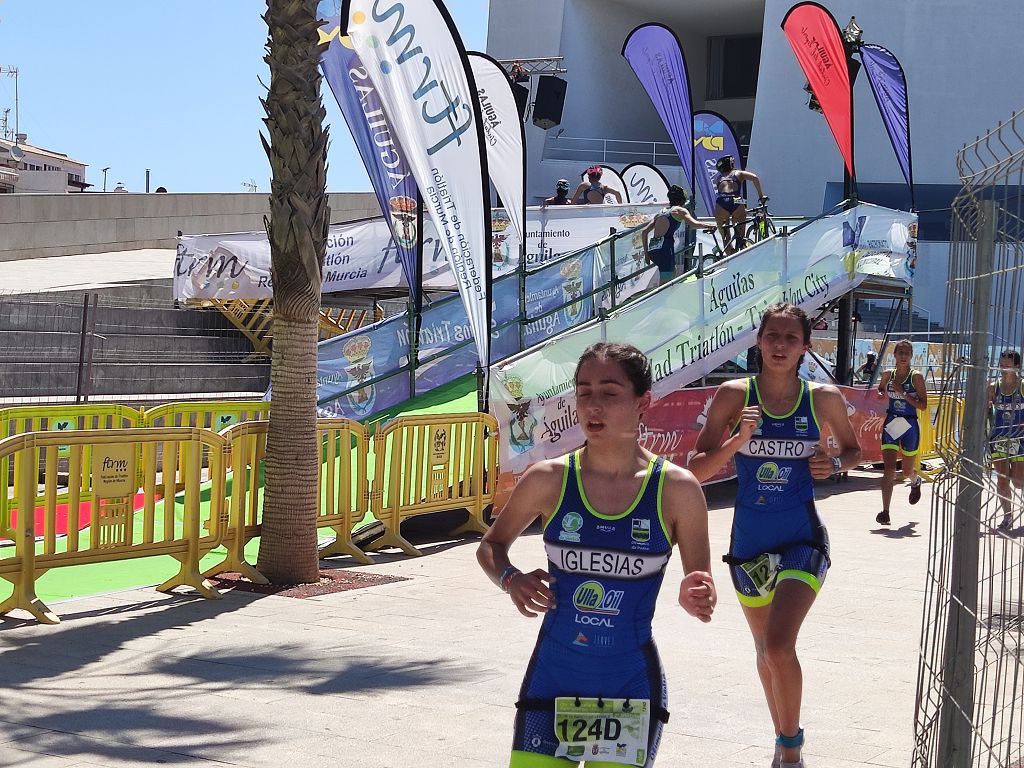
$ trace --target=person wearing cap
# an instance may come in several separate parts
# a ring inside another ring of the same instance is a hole
[[[642,231],[645,260],[658,266],[661,285],[673,278],[675,273],[675,260],[677,248],[676,235],[684,223],[692,227],[699,227],[703,226],[685,206],[688,198],[686,191],[677,185],[672,185],[667,192],[669,206],[661,210]]]
[[[565,178],[557,180],[555,188],[555,195],[544,200],[542,205],[570,205],[571,202],[568,196],[570,188],[570,182]]]
[[[600,165],[595,165],[586,170],[587,181],[580,183],[575,191],[571,200],[572,204],[601,204],[605,203],[606,196],[610,195],[614,197],[617,204],[622,204],[622,197],[620,192],[608,186],[601,183],[603,171]]]

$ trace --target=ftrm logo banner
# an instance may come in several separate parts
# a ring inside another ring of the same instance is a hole
[[[433,0],[400,3],[393,0],[345,0],[340,11],[341,33],[348,35],[386,112],[392,131],[397,136],[424,200],[425,209],[434,224],[455,277],[457,287],[464,302],[480,360],[486,365],[489,357],[491,227],[487,183],[488,173],[478,93],[466,52],[444,4]]]

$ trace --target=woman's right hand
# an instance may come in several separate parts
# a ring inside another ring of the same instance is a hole
[[[761,421],[761,410],[760,406],[755,405],[744,407],[740,412],[738,422],[737,435],[743,440],[747,440],[751,438]]]
[[[519,573],[512,577],[508,586],[508,593],[519,612],[528,617],[532,618],[555,608],[554,594],[549,585],[553,582],[550,575],[541,568],[528,573]]]

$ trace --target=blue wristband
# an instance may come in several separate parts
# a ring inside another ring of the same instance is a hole
[[[504,569],[499,580],[499,585],[502,590],[507,593],[512,579],[522,572],[514,566],[510,565]]]

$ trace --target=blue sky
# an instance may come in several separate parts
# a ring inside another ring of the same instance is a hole
[[[87,181],[102,189],[102,168],[109,165],[108,190],[121,180],[131,192],[145,190],[145,168],[151,169],[151,190],[161,185],[173,192],[240,192],[251,178],[261,192],[269,191],[269,166],[259,138],[264,114],[259,100],[264,90],[258,79],[269,80],[264,58],[267,29],[261,17],[266,7],[262,0],[54,0],[0,0],[0,66],[19,68],[20,129],[31,144],[60,152],[88,164]],[[322,94],[331,130],[328,181],[330,191],[367,191],[371,188],[334,99],[326,85]],[[468,49],[485,49],[488,0],[445,0]],[[0,110],[11,106],[10,121],[14,125],[14,79],[0,74]]]

